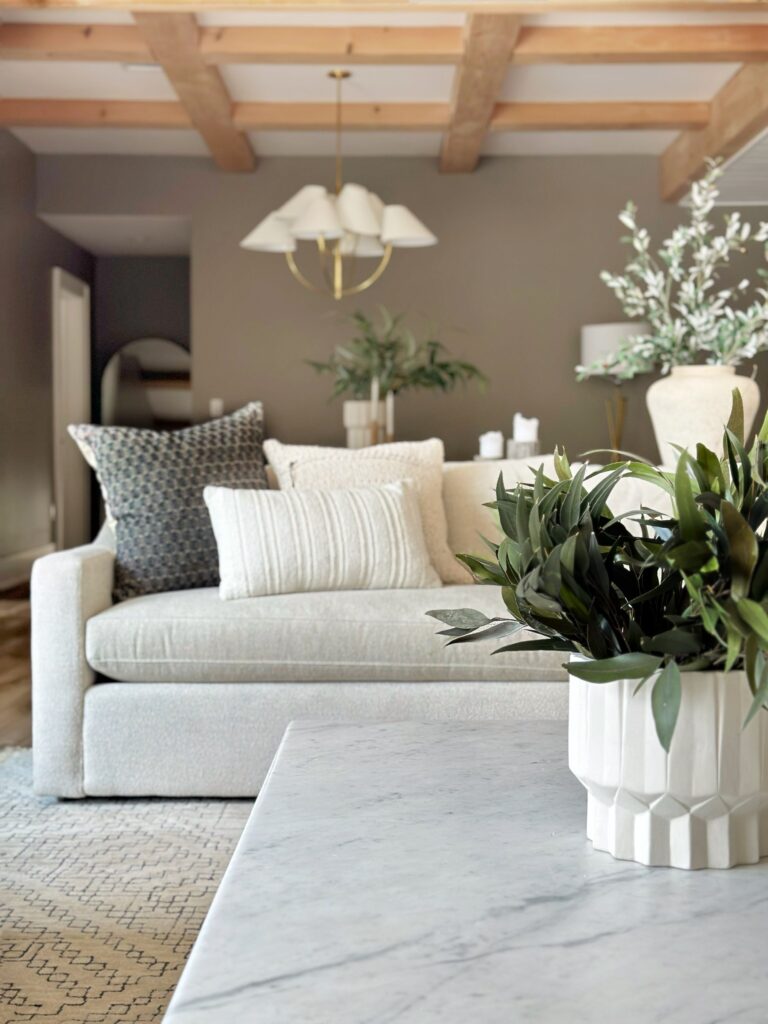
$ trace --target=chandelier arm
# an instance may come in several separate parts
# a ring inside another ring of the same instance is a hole
[[[387,243],[384,253],[378,265],[371,275],[356,285],[347,289],[342,290],[338,297],[344,297],[360,293],[368,288],[372,285],[379,279],[386,269],[390,261],[392,253],[392,245]]]
[[[329,250],[324,237],[317,238],[318,257],[319,256],[321,274],[329,292],[333,292],[333,284],[330,272],[328,259]]]
[[[305,276],[298,266],[292,253],[287,251],[285,254],[287,264],[291,273],[296,280],[309,290],[319,293],[324,293],[326,290],[316,285]]]

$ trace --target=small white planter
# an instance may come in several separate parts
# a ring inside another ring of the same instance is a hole
[[[371,402],[367,400],[345,400],[343,404],[343,424],[346,430],[348,448],[360,448],[370,446],[373,442],[373,433],[371,429]],[[384,438],[386,422],[385,401],[379,401],[379,426],[378,441],[382,442]]]
[[[587,834],[595,849],[608,851],[615,857],[645,864],[683,868],[725,868],[755,862],[768,853],[768,712],[759,711],[745,730],[742,726],[753,700],[743,672],[683,673],[681,707],[669,755],[658,742],[651,707],[652,679],[635,695],[636,679],[604,684],[590,683],[570,677],[569,767],[588,791]]]
[[[749,434],[759,406],[760,394],[757,383],[751,378],[736,374],[733,366],[674,366],[668,376],[663,377],[649,387],[646,400],[663,466],[673,466],[677,461],[677,452],[671,445],[676,444],[695,454],[696,444],[701,443],[718,454],[722,451],[723,429],[730,415],[733,387],[739,387],[744,407],[745,432]]]

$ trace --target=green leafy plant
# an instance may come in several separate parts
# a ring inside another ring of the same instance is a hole
[[[500,476],[494,503],[503,536],[498,544],[488,542],[493,558],[458,555],[478,582],[498,586],[511,617],[490,619],[473,609],[428,612],[447,626],[448,643],[462,643],[513,634],[527,627],[535,637],[500,647],[497,653],[513,650],[561,651],[583,656],[567,665],[571,675],[595,683],[632,678],[641,686],[652,681],[652,707],[659,741],[669,751],[681,701],[681,672],[744,669],[754,698],[747,722],[768,702],[768,463],[768,416],[748,452],[744,445],[743,412],[740,393],[734,389],[731,417],[724,434],[722,458],[700,444],[694,457],[681,449],[674,473],[640,461],[617,461],[595,472],[583,467],[573,474],[565,454],[555,452],[556,481],[539,468],[533,481],[507,491]],[[644,507],[614,517],[609,506],[610,494],[624,476],[652,482],[669,496],[672,513]]]
[[[426,389],[450,391],[458,384],[474,382],[483,388],[487,381],[483,374],[471,363],[450,358],[444,345],[432,336],[418,342],[411,330],[404,326],[404,314],[392,315],[383,305],[379,310],[379,323],[358,311],[350,318],[357,331],[350,342],[337,347],[327,362],[309,361],[309,365],[319,372],[332,374],[334,378],[333,397],[347,394],[356,399],[369,398],[372,379],[378,378],[381,394],[391,391],[398,394],[407,390]]]

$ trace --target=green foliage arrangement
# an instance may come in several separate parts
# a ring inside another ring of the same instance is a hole
[[[669,751],[681,700],[681,672],[744,669],[754,698],[747,722],[768,702],[768,457],[768,415],[748,452],[744,446],[742,396],[734,389],[731,417],[725,431],[722,458],[700,444],[694,457],[681,449],[675,472],[663,471],[641,461],[618,461],[595,473],[582,466],[574,476],[564,453],[555,453],[557,480],[549,479],[540,467],[533,482],[506,489],[500,476],[492,508],[497,510],[504,539],[490,545],[492,560],[459,554],[478,582],[498,586],[511,617],[490,619],[473,609],[439,610],[428,613],[448,626],[449,644],[512,635],[526,626],[536,637],[500,647],[498,651],[522,650],[561,651],[584,656],[568,664],[570,674],[593,683],[632,678],[641,686],[652,681],[652,707],[659,741]],[[653,482],[670,496],[673,515],[646,507],[614,517],[608,505],[612,490],[624,476]]]
[[[349,343],[337,347],[327,362],[309,361],[309,365],[321,373],[331,373],[334,377],[333,398],[345,394],[354,399],[369,398],[372,378],[379,378],[380,394],[390,391],[398,394],[407,390],[426,389],[450,391],[458,384],[476,383],[483,388],[487,382],[485,376],[471,363],[449,358],[446,347],[432,336],[418,342],[412,331],[403,325],[404,314],[393,315],[381,305],[378,323],[358,310],[351,318],[357,332]]]
[[[720,279],[735,257],[746,252],[749,244],[757,244],[768,259],[768,221],[754,226],[742,220],[738,210],[726,214],[721,233],[709,219],[719,196],[718,182],[724,171],[718,161],[710,161],[706,174],[691,188],[690,223],[679,225],[654,253],[649,232],[637,224],[637,207],[630,201],[618,218],[629,233],[621,239],[632,249],[632,255],[622,275],[603,271],[600,278],[615,293],[629,319],[647,320],[651,333],[628,337],[619,351],[589,366],[576,366],[578,380],[599,374],[623,381],[659,368],[666,374],[673,367],[702,361],[712,365],[736,366],[768,348],[768,292],[765,287],[756,287],[751,303],[748,299],[750,280],[744,277],[736,286],[725,286]],[[768,275],[762,267],[757,274],[764,281]]]

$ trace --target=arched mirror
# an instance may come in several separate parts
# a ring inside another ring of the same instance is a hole
[[[190,383],[191,359],[189,351],[174,341],[158,338],[145,338],[129,342],[111,357],[104,370],[101,381],[101,424],[146,427],[157,429],[176,429],[190,425],[192,418],[191,389]]]

